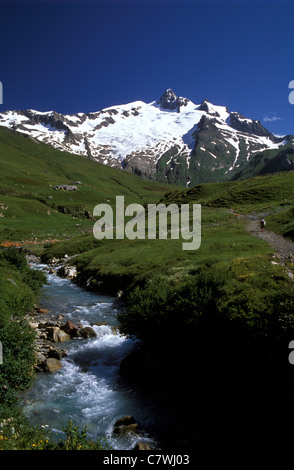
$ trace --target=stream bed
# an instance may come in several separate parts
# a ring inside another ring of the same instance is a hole
[[[56,318],[62,315],[64,323],[69,320],[75,324],[92,327],[97,336],[89,339],[75,338],[62,344],[62,348],[66,349],[67,355],[61,361],[63,366],[53,374],[37,372],[34,384],[24,395],[22,399],[23,410],[31,423],[40,426],[45,426],[60,438],[63,434],[62,428],[71,420],[82,429],[87,426],[87,435],[93,439],[105,436],[113,449],[122,450],[132,449],[137,442],[147,442],[154,449],[159,449],[158,444],[149,431],[154,428],[158,414],[156,406],[150,399],[124,383],[119,372],[120,362],[135,348],[137,340],[119,334],[117,317],[118,309],[115,298],[86,291],[69,280],[48,272],[48,266],[34,263],[33,268],[43,270],[46,274],[48,284],[43,286],[39,302],[41,307],[48,310],[51,317]],[[142,430],[139,436],[116,436],[112,434],[114,423],[120,418],[127,415],[133,415]]]

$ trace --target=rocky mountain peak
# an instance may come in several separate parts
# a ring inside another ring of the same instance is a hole
[[[220,116],[218,112],[214,109],[212,104],[207,100],[203,100],[199,108],[199,110],[206,112],[208,114],[218,117]]]
[[[181,106],[185,106],[187,105],[189,101],[187,98],[179,97],[175,94],[173,90],[169,88],[163,94],[157,103],[160,107],[161,110],[165,110],[174,111],[180,112],[180,108]]]

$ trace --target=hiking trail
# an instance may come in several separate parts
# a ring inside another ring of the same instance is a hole
[[[245,218],[250,220],[247,226],[247,230],[254,236],[261,238],[270,244],[276,251],[280,258],[280,262],[284,265],[287,263],[293,263],[294,259],[294,244],[293,242],[274,232],[267,230],[261,231],[260,224],[259,220],[255,220],[249,216],[245,216]]]
[[[246,219],[248,222],[245,229],[254,236],[260,238],[264,240],[276,250],[275,256],[281,264],[285,266],[290,263],[294,263],[294,242],[274,232],[270,231],[265,228],[264,231],[261,231],[260,223],[260,219],[265,216],[265,214],[253,215],[243,215],[234,213],[238,218]],[[235,212],[230,210],[229,210],[230,214]],[[290,278],[293,274],[288,270],[290,274],[291,273]]]

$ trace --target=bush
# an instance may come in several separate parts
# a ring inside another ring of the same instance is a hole
[[[65,438],[58,442],[56,445],[52,444],[47,447],[57,450],[104,450],[109,447],[106,442],[99,439],[95,441],[88,438],[87,433],[87,428],[81,429],[74,423],[70,420],[67,424],[63,429],[65,434]]]
[[[209,322],[218,315],[218,302],[224,282],[221,273],[210,271],[203,271],[179,283],[172,283],[166,278],[157,277],[149,281],[142,287],[137,286],[134,290],[129,293],[127,301],[127,312],[121,315],[119,319],[125,332],[135,335],[144,341],[150,343],[167,341],[176,334],[178,340],[186,335],[194,334],[201,324]]]
[[[24,252],[14,248],[0,249],[0,340],[2,344],[3,358],[3,362],[0,366],[0,401],[2,406],[0,414],[1,417],[9,416],[11,412],[10,408],[16,405],[17,401],[17,395],[21,390],[25,390],[31,383],[33,375],[33,368],[35,360],[34,347],[35,334],[29,325],[25,317],[32,309],[41,287],[47,278],[43,273],[29,269]]]
[[[18,415],[15,414],[8,419],[3,421],[0,433],[0,450],[108,450],[109,447],[105,439],[98,439],[95,441],[88,438],[86,427],[82,430],[70,420],[63,429],[65,436],[62,440],[57,441],[53,433],[42,427],[33,426],[29,424],[24,416],[20,415],[18,410]]]
[[[24,251],[22,249],[10,248],[12,247],[3,249],[2,247],[0,254],[0,266],[12,266],[16,269],[20,271],[21,271],[27,268],[27,263]]]

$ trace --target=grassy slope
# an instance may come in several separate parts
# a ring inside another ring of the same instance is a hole
[[[278,171],[282,171],[283,161],[285,158],[293,162],[294,157],[293,152],[294,139],[293,136],[288,136],[289,140],[287,144],[284,145],[278,149],[270,149],[261,151],[256,153],[252,155],[247,165],[239,172],[235,174],[233,178],[234,180],[245,179],[251,178],[258,175],[263,175],[276,172]]]
[[[253,238],[245,229],[245,221],[235,216],[239,213],[274,213],[273,220],[282,220],[293,205],[294,201],[293,187],[294,179],[294,172],[254,178],[246,181],[199,185],[189,190],[183,190],[169,194],[161,202],[170,203],[202,203],[202,238],[200,250],[191,251],[182,251],[182,240],[106,240],[98,241],[94,239],[92,234],[84,235],[74,243],[67,241],[49,246],[45,249],[43,254],[44,260],[48,261],[54,257],[62,257],[65,253],[70,254],[82,253],[73,260],[86,279],[93,276],[92,283],[104,280],[106,288],[110,283],[115,289],[124,287],[132,281],[138,282],[158,274],[174,278],[179,278],[188,275],[207,263],[229,268],[236,259],[242,257],[252,257],[257,268],[260,257],[268,258],[274,251],[267,243],[259,239]],[[272,228],[273,222],[267,217],[268,227]]]
[[[92,229],[93,223],[85,214],[87,210],[91,215],[96,204],[104,202],[114,205],[116,195],[125,196],[125,204],[155,202],[165,193],[170,190],[170,186],[159,183],[143,180],[137,176],[99,164],[82,157],[58,151],[44,144],[36,142],[0,128],[0,164],[1,168],[0,181],[0,239],[5,240],[10,239],[17,240],[30,239],[36,237],[62,238]],[[78,185],[78,191],[70,192],[53,191],[53,186],[59,184],[71,184],[79,179],[84,185]]]

